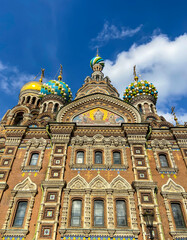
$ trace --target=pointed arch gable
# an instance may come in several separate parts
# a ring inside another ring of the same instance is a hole
[[[119,175],[115,178],[114,178],[110,184],[112,189],[117,190],[128,190],[132,189],[132,188],[129,182]]]
[[[161,192],[166,194],[169,193],[180,193],[185,192],[184,188],[180,185],[176,184],[171,178],[169,178],[166,184],[164,184],[161,188]]]
[[[110,187],[109,183],[102,177],[102,176],[98,175],[94,178],[93,178],[89,184],[89,187],[92,189],[106,189]]]
[[[37,190],[37,185],[31,181],[30,177],[27,177],[27,178],[22,181],[22,182],[17,184],[14,188],[13,190],[16,191],[21,192],[19,191],[26,192],[36,192]]]
[[[86,180],[81,176],[78,174],[77,176],[72,179],[71,180],[67,185],[67,188],[72,189],[83,189],[88,188],[88,184]]]

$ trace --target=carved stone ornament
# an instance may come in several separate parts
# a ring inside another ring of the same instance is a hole
[[[185,192],[184,188],[181,186],[177,184],[170,178],[169,179],[166,184],[163,185],[161,189],[161,192],[166,194],[171,193],[177,193],[175,194],[179,193],[177,194],[184,192]]]

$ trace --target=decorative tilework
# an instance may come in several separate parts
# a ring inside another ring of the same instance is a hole
[[[93,169],[89,169],[89,171],[108,171],[108,168],[91,168]],[[114,168],[116,169],[110,169],[110,171],[120,171],[118,172],[122,171],[126,171],[128,169],[123,168],[125,169],[121,168],[123,169],[119,168],[121,169]],[[72,168],[72,170],[81,171],[81,170],[86,171],[84,170],[88,171],[88,169],[86,168]]]
[[[5,236],[7,237],[3,237],[2,240],[25,240],[25,238],[24,237],[16,236]]]
[[[109,236],[91,236],[87,238],[83,236],[75,236],[69,235],[71,236],[62,237],[61,240],[137,240],[139,239],[132,237],[134,236],[129,237],[128,235],[128,237],[122,236],[118,236],[110,238]]]

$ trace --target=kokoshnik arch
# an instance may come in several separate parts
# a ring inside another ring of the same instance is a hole
[[[158,240],[171,239],[187,239],[187,184],[185,180],[186,176],[187,156],[187,128],[177,122],[176,126],[166,121],[163,116],[157,114],[156,104],[158,93],[154,85],[146,80],[139,80],[134,69],[134,81],[125,89],[123,99],[120,99],[119,94],[108,77],[103,75],[104,60],[98,55],[89,62],[93,71],[90,77],[86,77],[84,83],[77,92],[75,99],[73,100],[71,90],[62,78],[62,67],[57,80],[53,79],[43,84],[44,72],[43,68],[40,80],[26,83],[21,89],[18,103],[14,108],[7,111],[1,121],[0,130],[0,227],[1,239],[6,240],[40,239],[87,240],[145,240],[151,237]],[[150,211],[153,218],[151,229],[146,221],[145,214]]]

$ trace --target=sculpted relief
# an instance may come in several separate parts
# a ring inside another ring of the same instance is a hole
[[[96,108],[91,110],[90,110],[79,115],[73,118],[73,122],[75,122],[78,124],[104,124],[109,125],[116,124],[120,124],[126,121],[123,120],[125,119],[120,116],[107,110],[100,108]]]

